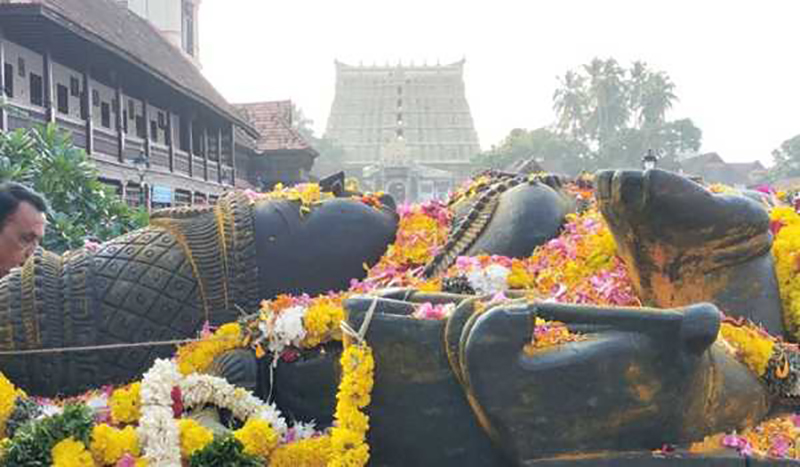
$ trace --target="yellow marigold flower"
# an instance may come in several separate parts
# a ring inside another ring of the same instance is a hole
[[[92,439],[90,447],[91,452],[95,459],[103,465],[114,465],[127,453],[133,456],[139,456],[139,450],[138,440],[134,427],[128,426],[121,430],[112,427],[106,424],[99,424],[94,427],[92,433]]]
[[[7,419],[12,413],[14,409],[16,400],[22,393],[0,372],[0,437],[5,436],[5,427]]]
[[[233,436],[243,444],[245,453],[257,456],[263,458],[269,458],[270,453],[274,450],[278,443],[278,435],[268,422],[260,419],[256,419],[250,418],[241,429],[234,431]]]
[[[51,451],[54,467],[94,467],[95,464],[90,452],[86,450],[86,446],[81,442],[70,437],[57,443]]]
[[[772,253],[776,263],[775,268],[784,310],[784,322],[791,333],[797,338],[800,326],[800,216],[792,208],[780,206],[773,209],[770,214],[771,220],[780,222],[783,226],[776,235],[772,248]]]
[[[351,404],[339,403],[336,408],[335,417],[339,426],[360,433],[366,433],[369,428],[369,417],[363,413],[355,406]]]
[[[303,318],[303,322],[306,332],[306,336],[302,342],[301,347],[308,348],[312,348],[332,338],[339,336],[339,327],[341,322],[344,318],[344,310],[342,305],[334,300],[329,298],[324,298],[315,301],[309,308]]]
[[[301,440],[280,446],[271,455],[269,463],[269,467],[326,467],[330,461],[332,455],[331,448],[331,440],[329,436],[323,436]]]
[[[533,287],[534,283],[534,277],[526,270],[521,262],[516,259],[512,264],[511,272],[507,278],[507,283],[510,289],[527,289]]]
[[[222,326],[208,339],[198,342],[194,342],[180,347],[176,353],[176,357],[181,374],[187,375],[195,372],[200,373],[206,371],[216,357],[225,352],[242,346],[242,336],[240,327],[238,323],[229,323]]]
[[[200,424],[196,421],[191,419],[180,419],[178,423],[180,434],[181,455],[185,458],[191,456],[194,452],[203,448],[213,441],[213,432]]]
[[[140,414],[141,401],[140,400],[140,392],[141,384],[137,382],[125,387],[115,390],[109,400],[109,406],[111,410],[112,419],[116,424],[131,423],[138,421]]]
[[[728,323],[722,323],[721,328],[721,333],[725,340],[733,346],[746,366],[760,376],[764,374],[773,351],[774,341],[769,337],[763,335],[753,328],[746,326],[735,326]]]
[[[362,466],[366,465],[369,459],[369,447],[365,441],[364,435],[344,428],[336,427],[332,430],[331,437],[331,444],[333,456],[328,466],[345,466],[349,467]]]

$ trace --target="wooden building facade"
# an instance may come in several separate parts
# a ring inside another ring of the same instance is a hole
[[[73,143],[84,149],[98,166],[102,181],[115,187],[118,193],[131,204],[147,203],[158,207],[212,202],[226,190],[235,186],[237,160],[250,156],[236,151],[248,151],[248,145],[236,142],[237,133],[256,139],[259,135],[253,126],[238,114],[200,73],[196,66],[149,23],[118,3],[108,0],[13,0],[0,3],[0,84],[6,105],[0,108],[0,130],[7,131],[42,123],[54,123],[71,133]]]

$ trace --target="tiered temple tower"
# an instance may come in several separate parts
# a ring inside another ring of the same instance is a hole
[[[405,171],[405,181],[397,176],[395,182],[404,182],[402,198],[421,199],[439,196],[471,172],[470,158],[481,150],[466,97],[463,76],[464,60],[446,65],[352,66],[336,61],[336,93],[327,125],[326,136],[335,140],[344,148],[347,173],[363,179],[374,189],[388,189],[391,185],[391,174]]]

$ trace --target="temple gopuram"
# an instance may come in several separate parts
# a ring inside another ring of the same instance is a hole
[[[446,65],[420,65],[354,66],[336,61],[336,91],[327,125],[326,136],[335,139],[345,150],[345,168],[348,175],[356,177],[372,189],[390,192],[399,201],[441,198],[459,182],[465,179],[471,170],[470,158],[481,150],[465,92],[463,73],[465,60]]]

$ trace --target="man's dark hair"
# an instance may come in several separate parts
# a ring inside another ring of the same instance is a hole
[[[27,202],[34,206],[40,213],[48,213],[48,207],[44,197],[28,187],[15,182],[5,182],[0,184],[0,231],[4,227],[7,220],[17,209],[21,202]]]

